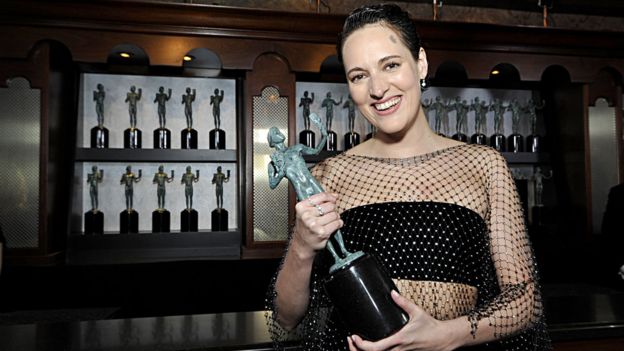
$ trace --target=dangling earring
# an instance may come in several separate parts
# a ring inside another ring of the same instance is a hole
[[[420,81],[421,91],[425,91],[428,87],[428,85],[426,79],[420,79]]]

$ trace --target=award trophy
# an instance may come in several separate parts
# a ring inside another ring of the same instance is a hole
[[[181,178],[181,184],[184,184],[185,188],[186,209],[182,210],[180,215],[181,219],[181,232],[198,232],[198,213],[193,207],[193,183],[199,182],[199,177],[200,173],[198,169],[194,175],[192,172],[191,166],[186,166],[186,173],[183,174]]]
[[[104,215],[98,208],[98,185],[102,182],[103,176],[103,170],[98,171],[97,165],[92,167],[92,173],[87,174],[87,185],[88,183],[92,209],[88,211],[84,214],[84,219],[85,223],[84,232],[85,235],[103,235],[103,229]]]
[[[467,142],[468,138],[466,132],[467,114],[469,110],[470,106],[468,105],[466,100],[462,100],[458,95],[455,100],[455,103],[450,106],[450,110],[456,110],[456,133],[451,138],[462,142]]]
[[[519,127],[522,109],[517,99],[513,99],[508,106],[507,110],[512,112],[512,134],[508,136],[507,141],[507,151],[516,153],[524,151],[524,145],[523,136],[519,132]]]
[[[304,91],[304,96],[300,100],[299,107],[302,107],[302,111],[304,123],[304,129],[299,134],[299,142],[309,147],[315,147],[315,136],[314,132],[310,128],[310,118],[309,120],[310,112],[310,106],[313,102],[315,97],[313,91],[308,98],[308,91]]]
[[[335,101],[332,97],[331,92],[328,92],[325,99],[322,102],[321,107],[326,108],[326,128],[327,130],[326,145],[324,146],[324,150],[329,151],[337,151],[337,137],[336,133],[331,130],[333,118],[333,107],[338,105],[342,103],[342,96],[340,101]]]
[[[441,131],[443,123],[446,126],[448,123],[448,111],[451,104],[443,102],[440,96],[436,96],[435,101],[428,105],[435,111],[434,128],[435,132],[439,135],[444,136],[446,135]]]
[[[548,174],[546,174],[542,171],[541,167],[536,167],[533,175],[532,179],[534,183],[534,206],[532,209],[532,223],[535,228],[539,228],[543,227],[546,213],[545,212],[543,201],[544,180],[552,178],[552,172],[548,172]]]
[[[224,90],[214,89],[214,95],[210,99],[210,103],[213,107],[212,112],[214,120],[215,128],[209,132],[209,149],[226,149],[226,135],[224,130],[220,129],[220,105],[224,98]]]
[[[545,104],[543,100],[539,105],[534,103],[533,99],[529,99],[526,106],[525,105],[523,109],[529,114],[530,121],[531,135],[527,136],[526,147],[527,151],[532,152],[538,152],[542,151],[543,147],[542,145],[543,143],[542,137],[537,133],[537,116],[536,109],[542,109]]]
[[[483,145],[487,145],[487,138],[483,131],[486,129],[486,115],[490,107],[486,105],[485,101],[480,101],[479,97],[475,97],[471,105],[470,106],[470,110],[475,110],[475,133],[471,137],[471,143],[476,144]]]
[[[97,84],[97,90],[93,91],[93,99],[96,103],[95,107],[96,111],[98,125],[92,128],[90,134],[90,142],[91,148],[108,148],[109,138],[109,133],[108,129],[104,127],[104,103],[105,95],[104,88],[102,84]]]
[[[129,148],[133,149],[142,147],[142,131],[136,128],[137,122],[137,103],[141,99],[142,91],[140,87],[137,94],[136,87],[132,85],[129,91],[125,100],[128,104],[129,110],[130,123],[130,127],[124,131],[124,148]]]
[[[155,96],[154,103],[157,103],[158,107],[157,107],[159,123],[159,128],[153,131],[153,149],[171,149],[171,133],[166,127],[166,103],[171,97],[172,92],[171,89],[168,89],[168,94],[164,93],[164,87],[161,86],[158,92]]]
[[[356,114],[355,109],[356,107],[350,95],[349,95],[342,108],[348,108],[348,122],[349,131],[344,136],[344,143],[345,145],[344,150],[347,150],[359,144],[360,142],[360,136],[354,129],[355,118]]]
[[[153,180],[153,184],[157,184],[157,192],[158,208],[152,212],[152,233],[166,232],[170,232],[170,212],[165,209],[166,183],[172,182],[174,178],[174,172],[172,169],[170,178],[164,171],[164,166],[160,165],[157,173],[155,173]]]
[[[186,119],[187,127],[181,131],[181,145],[182,149],[197,149],[198,145],[198,133],[193,127],[192,104],[195,100],[196,96],[196,90],[188,87],[186,89],[186,94],[182,96],[182,104],[184,104],[184,110]]]
[[[230,170],[227,170],[227,175],[223,174],[221,166],[217,166],[217,172],[213,176],[212,180],[212,184],[215,184],[216,188],[215,190],[217,203],[217,208],[212,211],[211,216],[211,231],[228,231],[228,211],[223,208],[223,184],[228,182],[230,178]]]
[[[340,230],[333,234],[326,247],[334,261],[325,280],[325,288],[339,315],[351,332],[359,335],[368,340],[378,340],[394,333],[407,323],[409,317],[393,301],[389,293],[396,287],[392,280],[378,264],[374,257],[361,251],[350,253],[346,248]],[[269,186],[274,189],[285,176],[290,181],[300,201],[324,190],[310,173],[302,156],[318,153],[327,136],[327,131],[322,125],[317,115],[311,114],[311,121],[321,130],[322,140],[318,147],[313,149],[301,144],[296,144],[290,147],[284,145],[285,136],[274,126],[269,130],[268,139],[269,145],[277,150],[271,156],[271,161],[268,165]]]
[[[504,114],[507,108],[499,99],[495,99],[493,103],[491,103],[489,109],[494,112],[494,133],[490,138],[490,146],[500,152],[506,151],[505,142],[505,138],[503,134],[504,126]]]
[[[138,183],[142,176],[142,171],[138,170],[138,176],[133,173],[130,164],[126,168],[126,173],[123,174],[121,178],[120,184],[124,185],[126,205],[126,209],[120,213],[120,233],[124,234],[129,233],[139,233],[139,215],[137,211],[133,209],[133,189],[134,183]]]

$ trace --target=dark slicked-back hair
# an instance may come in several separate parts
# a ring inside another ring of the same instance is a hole
[[[387,26],[396,31],[404,45],[410,50],[415,60],[419,58],[419,52],[421,44],[416,28],[408,13],[396,4],[379,4],[377,5],[368,5],[357,8],[350,13],[345,21],[342,31],[339,36],[337,46],[338,59],[342,62],[342,48],[345,41],[353,32],[369,24],[374,24],[378,23]]]

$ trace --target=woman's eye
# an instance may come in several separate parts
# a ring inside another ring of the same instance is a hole
[[[363,78],[365,76],[362,74],[355,74],[357,75],[353,75],[350,80],[351,80],[352,83],[355,83]]]
[[[399,67],[400,65],[400,63],[395,62],[391,62],[389,63],[385,66],[386,71],[387,70],[391,70]]]

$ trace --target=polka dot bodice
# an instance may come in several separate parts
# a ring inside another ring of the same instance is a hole
[[[532,250],[526,232],[523,215],[515,186],[504,158],[490,147],[463,144],[416,157],[393,159],[342,154],[319,163],[311,171],[326,191],[338,194],[337,209],[345,223],[342,231],[347,249],[353,252],[360,250],[375,256],[394,280],[399,291],[434,317],[443,320],[467,316],[470,323],[466,330],[476,334],[478,322],[486,317],[497,341],[479,347],[487,349],[514,350],[548,350],[550,345],[543,320],[543,311]],[[297,331],[305,350],[347,350],[346,339],[349,329],[334,315],[332,305],[323,288],[323,280],[332,261],[328,253],[321,251],[317,256],[311,279],[309,308]],[[278,348],[287,334],[280,329],[274,318],[269,315],[269,327]],[[273,309],[274,292],[269,295],[268,308]]]

